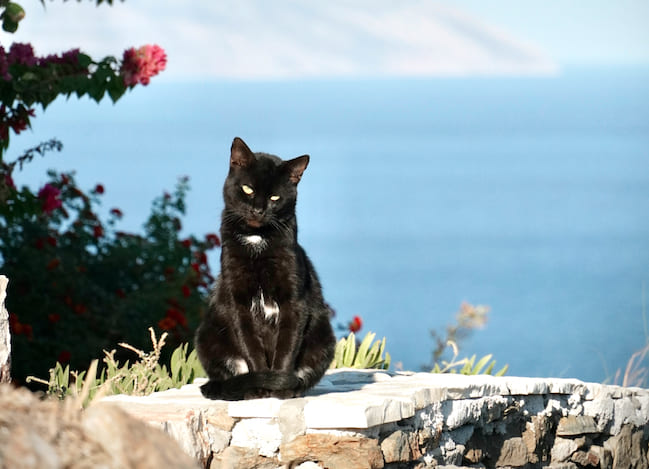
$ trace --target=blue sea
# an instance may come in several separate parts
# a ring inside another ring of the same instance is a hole
[[[77,170],[77,180],[88,189],[101,182],[106,188],[102,210],[118,207],[127,213],[119,229],[140,231],[154,196],[173,187],[178,176],[189,175],[191,184],[184,234],[217,232],[222,205],[221,189],[228,167],[229,147],[233,136],[241,136],[253,150],[274,153],[287,158],[309,153],[312,160],[301,182],[298,206],[299,237],[319,272],[327,300],[337,312],[336,323],[346,324],[355,314],[363,317],[363,329],[385,337],[394,364],[413,371],[428,363],[434,345],[429,330],[443,331],[463,301],[490,306],[489,322],[460,344],[461,355],[493,354],[498,366],[508,363],[510,375],[571,377],[600,382],[610,378],[649,339],[645,317],[649,279],[649,69],[620,68],[612,69],[568,69],[556,78],[523,78],[400,79],[257,82],[168,83],[161,79],[130,93],[116,104],[60,99],[33,120],[33,130],[13,139],[10,155],[53,136],[63,141],[65,149],[34,161],[15,177],[17,184],[42,185],[46,169]],[[218,253],[210,261],[218,272]]]

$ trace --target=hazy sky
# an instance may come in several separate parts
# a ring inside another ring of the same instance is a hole
[[[32,42],[40,55],[79,46],[95,57],[121,54],[123,48],[156,42],[166,49],[171,59],[163,79],[226,77],[253,77],[264,66],[270,76],[318,76],[324,69],[342,76],[363,73],[369,75],[399,72],[403,75],[516,73],[522,69],[540,72],[567,65],[649,64],[649,0],[461,0],[450,1],[408,0],[396,3],[388,0],[280,0],[271,3],[260,0],[225,0],[199,2],[186,0],[130,0],[97,7],[94,1],[46,1],[46,9],[36,0],[22,2],[28,14],[16,35],[0,34],[0,40],[4,46],[13,41]]]
[[[554,59],[563,64],[649,64],[649,1],[643,0],[455,0],[453,4],[495,25],[502,27],[514,35],[533,41],[545,49]]]

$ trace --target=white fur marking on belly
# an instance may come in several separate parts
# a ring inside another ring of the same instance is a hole
[[[249,369],[244,359],[238,358],[236,359],[230,359],[226,360],[226,366],[236,375],[245,374],[249,372]]]
[[[279,307],[277,302],[270,300],[266,300],[261,289],[258,296],[252,299],[250,310],[252,312],[259,311],[260,313],[263,312],[265,319],[270,320],[276,320],[279,314]]]
[[[266,319],[270,319],[278,317],[279,312],[279,307],[276,302],[271,300],[269,304],[264,298],[263,291],[260,291],[260,305],[262,306]]]

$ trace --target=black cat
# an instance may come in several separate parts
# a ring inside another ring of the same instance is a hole
[[[203,395],[212,399],[234,400],[265,397],[289,398],[302,394],[320,380],[333,359],[335,338],[330,322],[330,310],[324,301],[316,273],[306,254],[297,241],[297,225],[295,213],[297,186],[309,161],[308,154],[285,162],[276,156],[263,153],[253,153],[240,138],[235,138],[231,146],[230,168],[223,190],[225,208],[222,214],[221,235],[222,239],[221,270],[211,296],[208,311],[196,333],[196,347],[199,358],[209,378],[209,382],[200,387]]]

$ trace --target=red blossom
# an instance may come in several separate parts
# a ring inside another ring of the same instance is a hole
[[[110,214],[118,218],[122,218],[123,217],[123,213],[120,209],[116,208],[114,208],[110,210]]]
[[[220,239],[216,234],[212,233],[206,235],[206,240],[209,245],[213,247],[217,247],[221,245],[221,243]]]
[[[196,263],[191,263],[190,266],[195,272],[195,273],[200,274],[200,265]]]
[[[348,328],[350,332],[357,333],[362,327],[362,319],[358,316],[354,316],[351,322],[349,323]]]
[[[126,298],[126,294],[124,290],[120,288],[118,288],[115,292],[118,297],[123,299]]]
[[[181,243],[185,248],[191,248],[192,243],[191,239],[187,238],[189,239],[182,240]]]
[[[103,194],[105,190],[103,185],[101,184],[97,184],[94,189],[93,192],[99,194]]]
[[[200,264],[207,264],[207,257],[204,251],[199,251],[194,254],[194,255],[197,260]]]
[[[16,188],[16,187],[12,178],[11,174],[7,173],[4,177],[5,177],[5,185],[10,188],[15,190]]]
[[[104,231],[102,226],[101,225],[97,225],[93,227],[93,235],[95,238],[99,238],[103,236],[104,235]]]
[[[177,323],[184,327],[188,326],[187,325],[187,320],[185,316],[182,312],[177,309],[173,308],[169,308],[166,312],[166,317],[172,319]]]
[[[39,250],[42,250],[44,247],[44,241],[42,238],[38,238],[34,243],[35,248]]]
[[[56,238],[52,236],[48,236],[46,239],[47,242],[50,246],[55,247],[57,246],[57,240]]]
[[[66,363],[70,361],[71,357],[71,352],[68,350],[62,350],[58,356],[57,361],[60,363]]]
[[[50,213],[54,210],[62,206],[62,202],[59,197],[60,197],[60,190],[57,188],[47,183],[44,187],[39,190],[38,197],[42,202],[42,210],[47,213]]]
[[[61,318],[62,317],[58,314],[52,313],[53,314],[48,314],[48,320],[53,324],[58,322]]]
[[[124,53],[120,72],[123,77],[125,86],[134,86],[139,83],[144,85],[148,85],[151,77],[156,75],[161,71],[165,69],[167,60],[166,54],[163,49],[156,45],[146,45],[137,49],[133,48],[127,49]]]
[[[191,294],[191,290],[189,286],[185,285],[183,285],[181,289],[184,297],[189,297]]]
[[[158,322],[158,327],[162,330],[170,330],[174,328],[177,324],[172,318],[166,317],[165,317]]]

